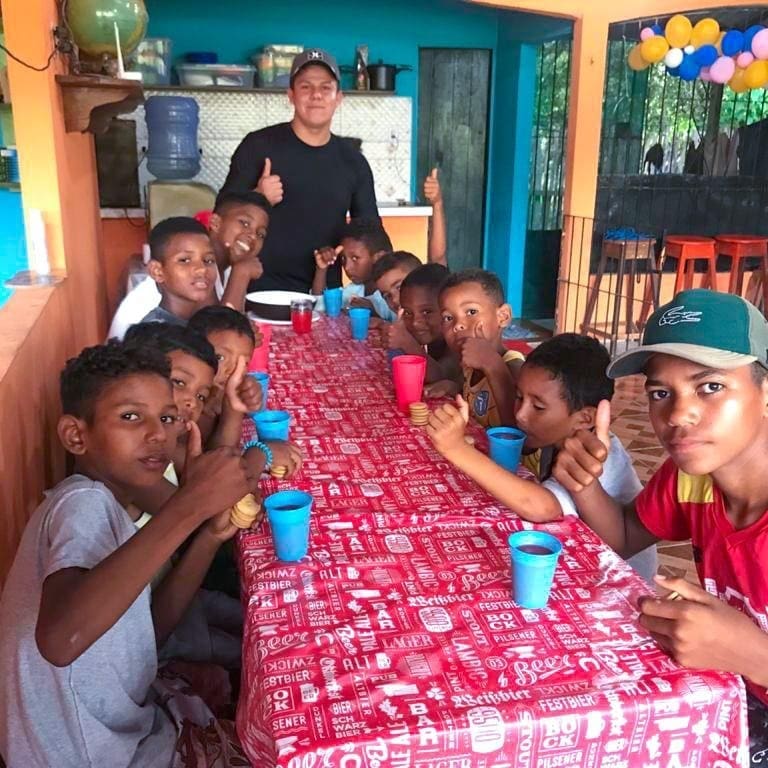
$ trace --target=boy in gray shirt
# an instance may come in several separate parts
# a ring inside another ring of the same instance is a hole
[[[76,473],[49,491],[27,525],[0,600],[0,748],[9,768],[172,766],[182,724],[169,713],[177,710],[163,681],[157,681],[157,648],[172,631],[197,589],[220,544],[235,535],[228,508],[256,487],[259,477],[247,470],[237,450],[225,447],[201,456],[200,435],[195,424],[190,429],[186,483],[151,521],[138,532],[128,508],[139,493],[161,480],[179,429],[169,376],[169,365],[161,353],[151,349],[130,349],[117,342],[88,349],[67,363],[60,382],[63,410],[57,433],[66,450],[76,457]],[[218,722],[200,700],[190,695],[199,723],[220,736],[222,756],[243,755],[226,725]],[[191,544],[150,598],[150,582],[160,568],[187,538]],[[166,706],[159,705],[154,685],[162,686]]]

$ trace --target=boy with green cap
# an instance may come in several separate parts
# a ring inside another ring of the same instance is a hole
[[[748,693],[751,763],[758,764],[768,757],[768,573],[765,567],[768,551],[768,323],[755,307],[739,296],[698,289],[681,292],[652,315],[644,331],[642,345],[619,356],[607,369],[612,378],[645,373],[651,423],[669,458],[632,503],[621,507],[596,483],[607,455],[610,408],[606,400],[599,405],[594,432],[581,431],[565,442],[552,473],[578,500],[582,519],[624,558],[660,540],[691,540],[697,570],[703,589],[679,579],[656,578],[666,594],[641,600],[639,621],[680,664],[689,667],[719,669],[744,676]]]

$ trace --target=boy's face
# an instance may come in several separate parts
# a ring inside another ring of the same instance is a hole
[[[363,242],[352,238],[344,238],[341,242],[343,250],[343,263],[344,271],[352,282],[356,284],[363,284],[370,280],[371,272],[374,264],[378,258],[380,254],[372,254]]]
[[[269,217],[265,210],[255,205],[245,204],[236,204],[226,207],[221,215],[215,214],[211,217],[210,226],[211,234],[228,250],[232,265],[250,258],[256,258],[261,251],[268,231]]]
[[[525,451],[530,452],[549,446],[561,447],[566,438],[570,437],[579,429],[588,428],[592,425],[595,409],[589,406],[571,413],[563,392],[562,384],[546,369],[525,363],[520,370],[517,386],[515,413],[517,426],[526,433]]]
[[[400,295],[402,318],[408,332],[422,345],[430,344],[437,340],[442,338],[442,325],[440,312],[437,300],[437,290],[420,286],[403,288]]]
[[[204,303],[214,298],[215,283],[217,270],[213,249],[208,235],[196,233],[184,233],[172,236],[168,241],[162,261],[151,259],[149,263],[149,274],[165,292],[194,303]]]
[[[254,345],[250,338],[245,335],[233,330],[217,330],[208,333],[207,339],[214,348],[219,364],[214,383],[217,388],[223,389],[235,369],[239,358],[244,357],[248,362],[253,355]]]
[[[59,436],[65,448],[77,456],[89,472],[108,486],[120,501],[130,500],[131,490],[149,487],[160,481],[170,460],[170,454],[178,435],[177,412],[169,381],[158,374],[147,373],[127,375],[107,385],[94,402],[91,418],[85,419],[66,414],[61,417],[58,427]]]
[[[212,368],[200,359],[179,349],[167,354],[171,364],[171,380],[173,391],[173,396],[181,420],[197,422],[202,412],[203,407],[210,394],[214,379],[214,372]]]
[[[671,355],[655,354],[649,360],[645,370],[650,420],[658,438],[678,467],[688,474],[703,475],[738,466],[750,450],[763,450],[768,408],[768,383],[755,383],[750,365],[728,371],[712,369]]]
[[[405,278],[416,267],[405,265],[400,265],[384,273],[376,282],[376,287],[380,292],[389,307],[393,312],[397,313],[400,308],[400,286]]]
[[[459,341],[465,338],[480,337],[492,342],[500,341],[502,330],[511,322],[511,309],[508,304],[497,305],[479,283],[469,282],[444,290],[440,298],[440,308],[442,319],[442,333],[450,349],[457,350]]]

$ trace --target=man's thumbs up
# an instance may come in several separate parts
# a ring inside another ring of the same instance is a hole
[[[436,181],[438,180],[438,168],[434,167],[431,172],[430,174],[430,178]]]
[[[272,165],[271,160],[268,156],[265,160],[261,175],[257,186],[255,190],[264,196],[273,207],[282,201],[284,192],[282,182],[279,176],[272,173]]]

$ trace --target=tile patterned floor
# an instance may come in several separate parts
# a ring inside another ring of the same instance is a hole
[[[641,481],[645,484],[664,460],[665,454],[654,434],[648,418],[647,403],[643,387],[643,377],[637,376],[622,379],[617,382],[616,392],[612,404],[612,427],[615,434],[620,438],[630,454]],[[666,576],[681,576],[694,583],[699,584],[693,561],[690,543],[672,542],[663,542],[658,545],[659,559],[659,573]]]

